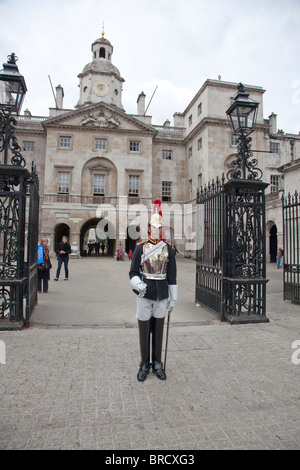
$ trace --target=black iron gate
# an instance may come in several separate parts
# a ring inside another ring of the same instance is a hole
[[[37,279],[36,281],[38,218],[38,204],[39,198],[36,171],[32,169],[31,175],[27,169],[17,165],[0,165],[0,325],[1,329],[12,328],[22,328],[28,320],[37,300]]]
[[[267,184],[260,182],[232,180],[224,184],[224,176],[222,181],[213,182],[206,188],[201,188],[198,192],[197,198],[198,218],[197,226],[198,230],[198,243],[196,259],[196,302],[202,304],[218,313],[221,320],[227,320],[231,323],[240,323],[268,321],[266,314],[266,285],[265,240],[265,206],[264,191]]]
[[[28,327],[30,317],[37,302],[37,288],[38,282],[37,278],[38,274],[37,269],[37,257],[38,235],[38,226],[39,220],[38,216],[39,212],[39,182],[35,167],[32,165],[31,177],[28,182],[27,200],[28,202],[28,237],[25,241],[27,248],[27,281],[26,304],[26,318],[25,322]]]
[[[224,193],[223,189],[224,177],[221,182],[217,179],[216,183],[208,184],[208,187],[200,188],[197,195],[197,232],[198,236],[197,241],[198,245],[196,255],[196,301],[219,313],[223,321],[224,318],[223,305],[223,261],[224,245],[223,232],[224,222],[223,218],[224,212]]]
[[[289,300],[296,303],[300,303],[300,204],[298,192],[296,190],[293,196],[289,193],[287,198],[282,197],[283,227],[283,259],[284,293],[284,300]]]

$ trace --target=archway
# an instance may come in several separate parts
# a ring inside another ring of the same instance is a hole
[[[62,237],[65,236],[69,239],[70,233],[70,227],[66,224],[62,223],[55,226],[55,236],[54,245],[55,253],[59,252],[58,251],[58,246],[61,241],[62,241]]]
[[[84,249],[84,245],[88,243],[89,239],[90,230],[94,229],[95,240],[89,240],[93,242],[99,241],[100,245],[104,245],[104,250],[100,249],[100,253],[110,256],[114,256],[115,250],[115,244],[116,238],[115,229],[111,223],[111,222],[103,218],[92,218],[85,222],[82,226],[80,232],[80,252],[82,256]],[[92,253],[97,254],[94,250]]]
[[[270,243],[269,250],[270,258],[270,262],[276,262],[277,248],[278,241],[277,240],[277,226],[274,224],[271,228],[269,234],[270,232],[270,238],[269,236]]]

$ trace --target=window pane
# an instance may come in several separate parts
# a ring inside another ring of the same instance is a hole
[[[23,144],[23,151],[29,151],[33,152],[34,150],[34,142],[30,141],[24,141]]]
[[[139,152],[140,150],[140,142],[134,141],[130,141],[129,150],[133,152]]]
[[[106,150],[107,146],[107,140],[105,139],[100,139],[96,138],[95,141],[95,149],[98,150]]]
[[[162,184],[162,200],[165,201],[171,201],[171,182],[167,182],[163,181]]]
[[[231,137],[231,145],[236,146],[238,143],[239,137],[236,135],[232,134]]]
[[[167,159],[171,160],[172,156],[172,151],[162,151],[162,159]]]
[[[271,193],[273,192],[277,192],[279,189],[279,176],[277,175],[271,175],[270,180],[270,187]]]
[[[105,175],[94,174],[94,194],[100,195],[104,195],[105,191]]]
[[[273,153],[279,153],[279,143],[271,142],[270,143],[270,152]]]
[[[136,175],[129,175],[129,188],[128,192],[129,196],[138,196],[139,192],[139,179],[140,177]]]
[[[70,177],[70,173],[68,172],[58,172],[58,187],[57,192],[60,193],[68,194],[69,192]]]
[[[60,148],[70,148],[71,146],[71,137],[69,137],[61,136],[60,139]]]

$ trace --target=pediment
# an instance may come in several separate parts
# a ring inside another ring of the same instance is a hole
[[[92,165],[88,167],[91,173],[92,172],[107,172],[107,173],[111,171],[112,169],[111,167],[105,166],[105,165],[101,163],[97,163],[97,164]]]
[[[92,130],[91,129],[97,130],[100,129],[111,130],[140,131],[156,133],[155,129],[133,117],[128,115],[119,109],[102,102],[95,105],[86,106],[77,110],[67,112],[58,116],[46,120],[42,123],[45,127],[49,126],[62,127],[73,127]]]

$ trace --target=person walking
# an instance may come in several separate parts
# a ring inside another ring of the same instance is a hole
[[[99,256],[100,247],[100,243],[97,239],[94,245],[95,249],[95,255],[98,256]]]
[[[38,293],[45,292],[43,293],[48,293],[48,285],[50,278],[50,270],[52,267],[51,261],[50,260],[48,244],[48,239],[44,237],[41,241],[41,244],[43,248],[43,263],[39,263],[38,266]]]
[[[165,380],[166,376],[163,363],[161,358],[162,354],[162,350],[164,319],[167,311],[171,311],[175,305],[177,300],[176,262],[174,250],[167,244],[163,238],[163,221],[160,207],[161,203],[160,199],[155,199],[154,204],[154,213],[148,223],[148,232],[149,236],[148,240],[137,244],[134,250],[129,274],[130,280],[130,286],[137,295],[137,312],[136,316],[138,321],[140,349],[141,359],[140,368],[137,375],[137,380],[141,382],[145,380],[152,365],[152,370],[160,380]],[[152,364],[150,364],[150,335],[152,332]]]
[[[56,277],[53,280],[58,281],[62,264],[64,264],[65,276],[65,280],[68,280],[69,274],[68,265],[69,259],[69,255],[71,252],[71,247],[66,236],[62,236],[62,240],[59,244],[58,249],[58,264],[56,273]]]
[[[279,269],[282,265],[282,263],[283,251],[281,247],[279,247],[277,253],[276,260],[277,258],[277,269]]]

